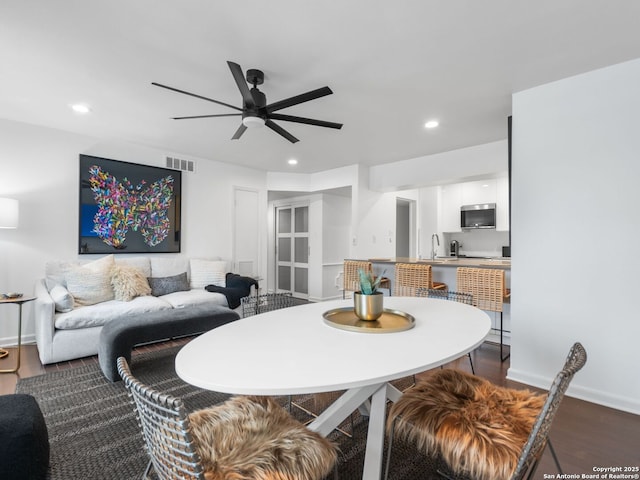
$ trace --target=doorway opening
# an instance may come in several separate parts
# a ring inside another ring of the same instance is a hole
[[[416,254],[416,201],[410,199],[396,198],[396,257],[403,258],[415,258]]]

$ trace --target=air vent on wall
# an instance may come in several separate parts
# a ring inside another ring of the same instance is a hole
[[[195,162],[191,160],[186,160],[175,157],[167,156],[166,159],[166,164],[167,168],[170,168],[185,171],[191,172],[195,172]]]

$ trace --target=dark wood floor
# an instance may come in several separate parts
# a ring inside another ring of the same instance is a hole
[[[551,431],[551,439],[558,455],[565,474],[594,474],[594,467],[640,467],[640,416],[608,408],[569,397],[565,397]],[[38,359],[37,350],[34,345],[23,346],[19,374],[0,374],[0,394],[14,393],[18,378],[24,378],[88,363],[97,363],[97,356],[51,365],[43,366]],[[518,388],[526,388],[522,385],[506,380],[506,373],[510,362],[500,363],[498,349],[494,344],[485,343],[472,354],[475,368],[477,374],[497,384]],[[554,475],[558,473],[547,450],[534,478],[554,478],[546,475]],[[133,354],[141,352],[183,344],[189,339],[180,339],[153,345],[138,347]],[[15,363],[15,351],[10,348],[11,356],[0,360],[0,369],[11,368]],[[463,357],[448,366],[470,371],[468,357]],[[420,376],[429,376],[428,371]]]

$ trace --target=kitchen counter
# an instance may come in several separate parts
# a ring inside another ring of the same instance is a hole
[[[382,275],[390,279],[392,287],[388,294],[392,294],[395,277],[395,263],[419,263],[432,265],[433,281],[445,283],[450,291],[456,291],[457,281],[457,267],[470,267],[504,269],[506,286],[510,289],[511,281],[511,259],[507,257],[481,258],[461,257],[437,257],[433,260],[402,257],[395,257],[391,258],[369,258],[365,261],[371,261],[375,276]],[[505,334],[504,340],[506,345],[510,344],[510,302],[503,304],[503,326]],[[489,312],[491,316],[493,333],[489,335],[489,340],[498,343],[500,337],[495,332],[499,332],[500,324],[500,314]]]
[[[511,266],[511,259],[507,257],[485,258],[457,257],[437,257],[433,260],[429,259],[421,259],[402,257],[394,257],[392,258],[370,258],[365,260],[380,265],[394,265],[397,263],[420,263],[429,264],[435,267],[467,267],[490,268],[498,268],[510,270]]]

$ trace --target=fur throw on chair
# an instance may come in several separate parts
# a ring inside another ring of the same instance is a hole
[[[483,379],[455,370],[444,369],[438,371],[403,394],[400,400],[393,405],[389,415],[388,430],[396,416],[395,435],[412,443],[420,450],[431,456],[441,456],[455,475],[481,480],[508,480],[516,467],[520,454],[546,398],[526,390],[518,390],[499,387]]]
[[[318,434],[309,430],[290,416],[282,407],[269,397],[234,397],[220,405],[190,413],[189,418],[191,426],[190,433],[194,438],[207,480],[321,480],[331,471],[337,459],[336,450],[330,442]]]

